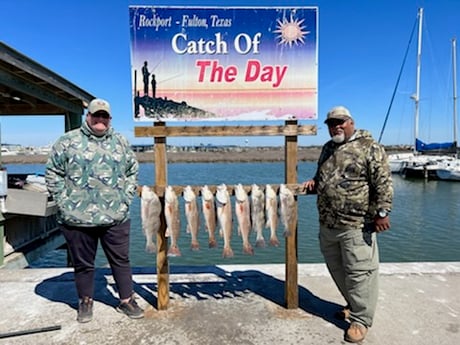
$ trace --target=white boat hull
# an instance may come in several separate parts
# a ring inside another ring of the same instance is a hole
[[[460,181],[460,170],[454,170],[442,169],[438,169],[437,171],[437,175],[440,180]]]
[[[454,160],[453,160],[441,163],[436,172],[437,173],[437,177],[441,180],[460,181],[460,159],[456,159]]]

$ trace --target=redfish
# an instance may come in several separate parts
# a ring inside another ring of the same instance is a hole
[[[279,193],[280,201],[280,209],[281,219],[284,226],[284,231],[283,236],[288,237],[291,233],[290,228],[292,223],[294,219],[295,211],[295,205],[296,207],[295,198],[293,193],[290,189],[289,190],[285,184],[281,184]]]
[[[237,184],[235,187],[235,212],[237,220],[238,226],[238,234],[242,237],[243,245],[243,252],[247,254],[253,255],[254,253],[253,249],[249,241],[249,234],[251,230],[250,213],[250,204],[249,200],[248,195],[241,184]]]
[[[171,239],[171,243],[168,252],[168,256],[182,256],[177,242],[180,234],[180,222],[179,205],[177,196],[172,186],[167,186],[165,193],[165,208],[164,212],[165,214],[166,226],[167,226],[165,235]]]
[[[150,253],[156,252],[156,246],[154,240],[159,228],[161,223],[160,216],[162,208],[161,203],[157,194],[149,187],[144,185],[141,191],[141,216],[142,228],[144,235],[146,239],[146,245],[145,250]]]
[[[214,196],[213,194],[207,185],[206,185],[201,188],[202,210],[203,215],[206,229],[208,233],[208,240],[209,248],[213,248],[217,247],[217,242],[215,238],[216,224],[216,213]]]
[[[200,246],[198,240],[199,220],[199,216],[196,195],[191,186],[185,186],[183,193],[183,197],[186,205],[184,205],[187,224],[186,232],[191,234],[191,250],[199,250]]]
[[[277,237],[276,231],[278,226],[278,202],[277,195],[271,185],[267,184],[265,191],[265,202],[266,224],[266,228],[270,228],[270,239],[269,243],[273,246],[279,246],[280,243]]]
[[[226,184],[222,184],[217,187],[216,197],[215,200],[216,201],[217,217],[219,223],[220,229],[220,234],[224,240],[224,245],[222,257],[226,258],[233,257],[233,251],[231,247],[232,227],[232,209],[230,197],[227,188]]]

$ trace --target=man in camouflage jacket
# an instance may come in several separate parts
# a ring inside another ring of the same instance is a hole
[[[143,311],[134,300],[132,275],[129,257],[129,238],[130,230],[129,207],[135,195],[139,165],[135,155],[126,139],[111,127],[111,112],[109,103],[101,99],[94,99],[89,104],[86,119],[80,128],[67,132],[56,141],[48,158],[45,177],[48,189],[57,205],[57,219],[67,243],[75,274],[75,280],[79,301],[77,321],[82,322],[91,321],[94,289],[95,259],[99,240],[110,265],[120,298],[118,310],[133,318],[143,318]]]
[[[392,206],[393,191],[391,173],[384,148],[376,142],[368,131],[355,129],[354,121],[348,109],[342,106],[332,108],[325,121],[332,139],[324,145],[318,161],[318,166],[315,176],[303,184],[309,193],[317,193],[317,204],[319,215],[320,230],[319,237],[321,250],[333,279],[347,303],[346,307],[335,316],[348,319],[351,323],[345,334],[345,340],[352,342],[360,342],[365,338],[368,329],[372,325],[378,297],[378,274],[379,260],[376,233],[390,229],[389,213]]]

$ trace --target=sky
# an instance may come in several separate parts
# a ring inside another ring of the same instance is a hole
[[[419,7],[423,9],[419,136],[425,142],[453,141],[453,89],[452,38],[460,36],[460,0],[319,0],[313,1],[195,0],[163,0],[159,1],[95,0],[64,1],[59,0],[2,0],[0,4],[0,41],[46,67],[94,96],[106,99],[111,103],[113,115],[112,125],[133,144],[152,144],[153,138],[134,138],[134,128],[138,126],[151,126],[150,122],[137,122],[133,121],[130,49],[129,5],[188,6],[268,6],[318,6],[318,119],[305,121],[300,124],[315,124],[319,128],[316,136],[300,136],[298,142],[300,146],[321,145],[330,138],[323,121],[329,109],[337,105],[344,105],[351,111],[357,128],[367,129],[378,141],[387,113],[389,114],[381,142],[385,145],[411,145],[414,141],[414,102],[410,97],[416,90],[416,37],[409,43]],[[40,146],[52,144],[64,131],[64,118],[60,116],[0,116],[1,142],[26,146]],[[284,144],[284,137],[176,137],[166,139],[169,145],[242,145],[279,146]],[[396,85],[407,48],[408,54],[397,90]]]

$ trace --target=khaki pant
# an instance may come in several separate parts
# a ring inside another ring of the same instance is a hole
[[[321,225],[319,234],[320,248],[329,271],[338,288],[350,307],[351,312],[350,319],[361,323],[369,327],[372,326],[373,318],[375,313],[378,296],[378,278],[379,258],[375,232],[371,233],[359,229],[355,230],[343,230],[331,229]]]

